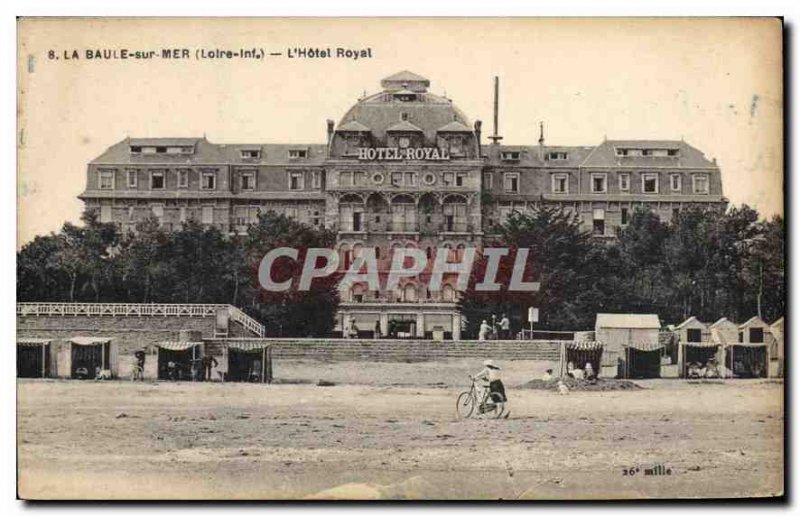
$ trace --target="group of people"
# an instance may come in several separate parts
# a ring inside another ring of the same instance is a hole
[[[687,365],[687,377],[695,379],[704,378],[719,378],[721,375],[716,359],[712,358],[705,363],[701,363],[696,361],[692,362]]]
[[[484,319],[481,323],[479,330],[478,337],[478,341],[495,340],[506,340],[511,339],[511,324],[509,319],[506,314],[502,314],[502,316],[498,322],[496,316],[492,315],[492,326]]]
[[[584,380],[593,383],[597,381],[597,373],[590,362],[586,363],[583,369],[576,367],[575,363],[570,361],[567,366],[566,376],[577,380]],[[556,378],[553,374],[553,369],[547,369],[542,377],[542,381],[548,382],[553,380]]]

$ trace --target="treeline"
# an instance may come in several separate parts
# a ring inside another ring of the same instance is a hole
[[[689,209],[681,212],[675,221],[663,224],[651,211],[636,211],[616,239],[597,239],[581,229],[578,217],[546,205],[527,214],[513,214],[500,229],[501,238],[486,245],[530,249],[526,281],[539,281],[539,292],[475,292],[474,284],[482,279],[487,263],[477,259],[470,285],[460,303],[467,322],[467,337],[475,337],[481,320],[505,313],[512,319],[514,329],[527,328],[527,307],[539,307],[540,319],[535,329],[563,330],[592,329],[597,312],[657,313],[665,323],[676,323],[693,314],[705,322],[724,317],[739,322],[759,313],[769,322],[785,314],[784,220],[779,216],[765,221],[747,205],[724,212]],[[290,260],[276,262],[276,283],[292,276],[294,287],[284,292],[265,292],[258,284],[258,264],[269,249],[282,246],[300,249],[300,264],[308,247],[333,247],[336,234],[324,229],[313,228],[272,212],[262,214],[244,235],[228,236],[217,229],[189,221],[176,231],[163,231],[155,218],[140,222],[134,232],[121,233],[115,224],[100,223],[92,212],[85,213],[82,226],[66,223],[60,232],[35,238],[17,253],[17,297],[20,302],[226,303],[238,306],[264,324],[270,336],[323,336],[331,333],[339,300],[336,276],[317,280],[308,292],[296,291],[301,265]],[[508,285],[511,259],[502,262],[498,282]]]
[[[593,329],[596,312],[657,313],[665,323],[677,323],[692,315],[711,323],[724,316],[739,323],[758,314],[770,322],[785,314],[785,262],[784,219],[778,216],[765,221],[751,208],[744,206],[723,213],[711,210],[689,209],[682,211],[672,223],[665,223],[649,210],[637,210],[615,239],[598,239],[581,230],[579,218],[553,207],[542,207],[529,214],[513,214],[502,227],[500,240],[489,245],[529,248],[529,277],[541,283],[537,293],[512,293],[504,290],[498,293],[475,292],[474,285],[481,277],[486,264],[480,260],[474,270],[475,277],[460,303],[467,321],[467,335],[475,336],[481,320],[507,313],[516,328],[528,328],[527,307],[539,307],[540,319],[534,329],[565,330]],[[507,266],[500,269],[500,276],[511,274]]]
[[[216,228],[204,226],[194,221],[187,222],[178,231],[164,231],[154,217],[138,223],[135,232],[122,233],[115,224],[99,222],[93,212],[87,211],[82,217],[83,225],[65,224],[59,233],[36,237],[17,253],[17,298],[19,302],[210,303],[233,304],[264,323],[270,336],[300,336],[325,335],[332,329],[339,300],[333,277],[328,283],[317,279],[309,292],[288,291],[267,293],[258,285],[258,264],[269,249],[281,246],[299,248],[332,247],[336,236],[330,231],[313,228],[272,212],[260,215],[258,223],[250,225],[246,235],[228,236]],[[282,273],[299,276],[300,270],[284,266]]]

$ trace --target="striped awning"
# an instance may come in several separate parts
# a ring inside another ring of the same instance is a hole
[[[577,341],[566,343],[566,348],[570,350],[588,351],[599,350],[603,350],[603,343],[598,341]]]
[[[155,344],[160,348],[175,351],[183,351],[202,344],[202,342],[182,341],[162,341]]]
[[[638,351],[647,351],[645,352],[655,351],[663,348],[664,344],[660,342],[656,341],[645,341],[641,342],[625,343],[622,347],[634,349]]]
[[[719,347],[722,343],[711,341],[703,341],[701,342],[680,342],[680,344],[690,347],[704,348],[708,348]]]
[[[17,338],[17,345],[24,346],[36,346],[47,345],[52,341],[50,339],[36,338]]]
[[[271,345],[265,342],[251,341],[233,341],[226,344],[229,348],[236,349],[242,351],[259,351],[270,346]]]
[[[94,337],[79,336],[71,338],[67,341],[77,345],[88,346],[103,344],[110,342],[113,339],[109,337]]]

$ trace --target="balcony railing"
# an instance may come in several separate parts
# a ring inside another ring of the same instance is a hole
[[[17,303],[17,316],[118,316],[129,317],[133,316],[144,317],[215,317],[218,309],[227,309],[230,319],[240,324],[246,329],[259,336],[263,336],[265,332],[264,326],[234,306],[225,304],[168,304],[154,303],[150,304],[124,303]]]

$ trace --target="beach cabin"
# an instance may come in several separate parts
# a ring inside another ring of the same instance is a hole
[[[712,377],[722,376],[721,362],[723,358],[721,353],[724,346],[712,339],[710,328],[696,318],[692,316],[674,328],[673,332],[678,342],[678,377],[683,378]]]
[[[60,348],[56,365],[57,371],[57,376],[65,378],[82,379],[95,379],[98,370],[109,370],[114,378],[119,376],[118,365],[119,361],[118,348],[113,338],[100,336],[77,336],[66,339],[65,345]]]
[[[662,341],[658,338],[661,325],[657,314],[596,314],[595,339],[604,345],[600,372],[605,376],[628,378],[656,378],[660,376]]]
[[[764,378],[768,376],[769,358],[769,352],[767,338],[769,327],[760,317],[754,316],[737,328],[737,340],[729,343],[725,346],[725,365],[733,377],[748,378]]]
[[[17,378],[45,378],[51,375],[52,365],[54,361],[51,356],[52,348],[50,339],[34,338],[25,338],[17,337]]]
[[[771,358],[770,371],[770,377],[784,378],[785,368],[784,339],[784,317],[781,317],[770,325],[769,331],[770,337],[770,341],[769,354]]]

